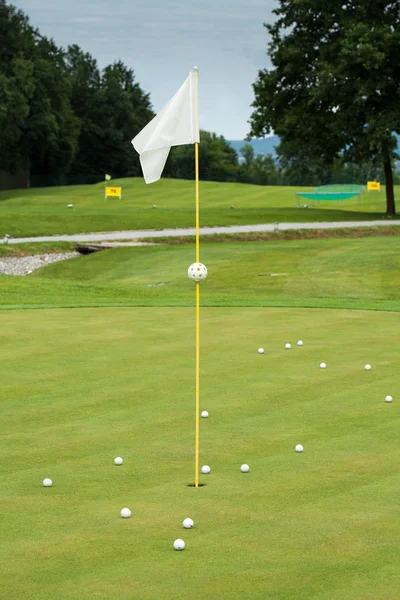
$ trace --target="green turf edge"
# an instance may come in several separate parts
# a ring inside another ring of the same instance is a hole
[[[266,300],[254,301],[250,303],[248,299],[241,299],[236,298],[230,303],[225,300],[209,302],[205,301],[201,303],[201,308],[221,308],[225,307],[230,308],[261,308],[265,307],[280,308],[301,308],[357,310],[382,311],[389,312],[400,312],[400,300],[389,301],[387,300],[364,301],[357,299],[352,300],[328,298],[314,299],[310,298],[294,299],[287,299],[283,298]],[[136,302],[119,303],[107,302],[103,304],[99,303],[67,303],[58,305],[52,304],[32,304],[0,305],[0,310],[18,310],[92,308],[125,308],[184,307],[189,308],[195,305],[193,300],[193,304],[186,302],[160,302],[153,304]]]
[[[255,232],[233,233],[207,234],[201,235],[201,243],[257,242],[256,241],[265,242],[288,241],[299,240],[349,238],[379,237],[400,236],[400,225],[393,225],[391,226],[368,226],[353,228],[309,229],[303,228],[285,230],[274,232]],[[182,245],[195,243],[196,238],[193,234],[189,236],[165,236],[141,238],[135,241],[150,243],[160,245]]]

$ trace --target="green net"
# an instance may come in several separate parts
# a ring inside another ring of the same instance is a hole
[[[302,193],[297,193],[296,195],[310,200],[323,201],[334,201],[345,200],[359,196],[358,192],[353,192],[322,193],[304,192]]]
[[[362,193],[365,187],[361,185],[351,184],[333,184],[331,185],[326,185],[315,188],[315,193],[324,193],[322,194],[331,193],[335,193],[340,192],[347,193],[351,192],[358,193]]]

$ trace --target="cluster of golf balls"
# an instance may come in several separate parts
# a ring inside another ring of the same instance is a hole
[[[207,269],[199,263],[196,263],[189,268],[189,277],[197,281],[207,277]],[[185,549],[185,542],[179,538],[174,541],[173,548],[179,552]],[[132,514],[131,510],[127,507],[124,507],[120,512],[120,516],[125,519],[130,518]],[[192,529],[194,526],[194,521],[190,518],[185,518],[182,524],[185,529]],[[43,487],[52,487],[53,483],[52,479],[46,477],[43,481]],[[201,470],[202,474],[208,474],[212,471],[209,465],[202,465]],[[242,473],[248,473],[250,469],[249,464],[242,464],[240,468]],[[301,453],[305,450],[302,444],[296,444],[295,449],[296,453]],[[114,460],[114,464],[118,466],[123,465],[123,458],[118,456]],[[201,413],[201,418],[209,418],[209,413],[205,409]],[[388,403],[391,403],[393,399],[391,395],[387,395],[384,400]],[[320,369],[326,369],[327,366],[325,362],[320,362]],[[372,368],[370,364],[366,364],[364,368],[367,372]],[[296,345],[300,347],[303,346],[303,340],[299,340]],[[262,354],[265,352],[263,348],[259,348],[257,353]],[[292,344],[286,343],[284,348],[290,349]]]
[[[303,445],[299,444],[298,443],[295,447],[295,451],[298,453],[303,453],[304,449]],[[392,400],[392,396],[388,395],[387,395],[385,399],[386,403],[391,403],[393,399]],[[326,369],[328,365],[324,362],[320,362],[320,368],[322,369]],[[369,363],[364,366],[365,371],[370,371],[372,367]],[[258,350],[259,355],[260,354],[264,354],[265,353],[264,348],[260,347]],[[304,345],[303,341],[299,340],[296,345],[300,347]],[[290,343],[286,343],[285,345],[285,349],[291,349],[291,345]],[[246,465],[242,465],[242,471],[244,472],[248,472],[243,470],[243,467],[249,467]]]

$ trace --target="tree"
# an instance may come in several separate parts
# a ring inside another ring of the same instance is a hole
[[[101,167],[98,163],[98,157],[104,137],[101,110],[102,103],[101,92],[101,74],[96,61],[89,53],[85,53],[78,45],[68,46],[65,57],[66,67],[70,77],[71,93],[71,105],[75,116],[79,119],[80,129],[77,152],[71,168],[72,174],[99,174]]]
[[[70,102],[71,90],[70,79],[65,63],[64,52],[57,47],[53,41],[36,33],[36,41],[33,56],[33,76],[35,84],[35,88],[30,101],[30,112],[24,123],[23,130],[22,152],[29,161],[31,168],[31,175],[44,176],[46,182],[55,184],[63,182],[63,177],[69,170],[77,150],[80,122],[74,114]]]
[[[389,1],[355,0],[280,0],[275,13],[277,20],[266,28],[271,37],[269,52],[273,68],[259,72],[254,88],[255,97],[251,119],[251,135],[262,136],[274,130],[293,155],[304,156],[324,169],[332,167],[335,159],[342,154],[345,161],[361,164],[367,162],[381,162],[385,174],[387,214],[395,215],[392,163],[394,156],[395,141],[392,132],[400,133],[400,62],[398,58],[400,51],[400,0]]]
[[[24,123],[30,112],[30,101],[33,95],[35,87],[32,56],[35,44],[34,31],[29,25],[27,17],[20,11],[4,2],[0,2],[0,133],[0,168],[9,171],[15,171],[26,166],[26,159],[21,150]]]
[[[211,181],[236,181],[238,164],[236,152],[222,136],[202,130],[200,133],[199,156],[199,174],[201,179]],[[165,171],[165,176],[177,178],[190,179],[194,179],[194,151],[192,145],[172,147]]]
[[[119,61],[105,68],[101,80],[101,94],[96,115],[96,123],[101,135],[101,145],[97,154],[97,167],[101,167],[106,172],[110,171],[114,176],[137,176],[141,175],[140,165],[137,153],[133,149],[131,142],[132,138],[154,117],[149,97],[135,81],[134,72]]]
[[[240,152],[243,157],[244,161],[244,164],[248,170],[250,168],[254,160],[255,155],[253,146],[249,143],[246,143],[241,149],[240,147]]]

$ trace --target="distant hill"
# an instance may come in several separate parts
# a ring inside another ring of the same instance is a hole
[[[254,149],[255,155],[262,154],[266,155],[271,154],[274,158],[276,155],[275,147],[279,145],[280,139],[278,136],[272,136],[268,138],[253,139],[249,141],[243,140],[227,140],[227,142],[235,149],[240,159],[241,155],[240,150],[246,143],[250,143]],[[397,139],[397,152],[400,152],[400,135],[394,134]]]
[[[254,139],[249,141],[241,140],[226,140],[232,146],[239,156],[241,155],[240,150],[246,143],[250,143],[253,147],[256,155],[262,154],[266,155],[270,154],[274,157],[276,153],[275,148],[279,143],[279,136],[271,136],[273,137],[266,138]]]

